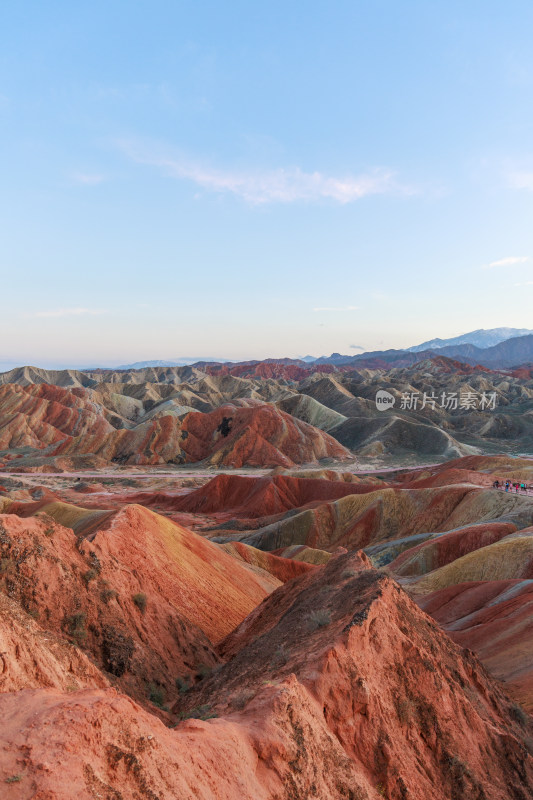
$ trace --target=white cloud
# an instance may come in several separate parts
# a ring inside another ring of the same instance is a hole
[[[514,285],[515,287],[528,286],[533,285],[533,281],[528,281],[520,283],[515,283]]]
[[[64,308],[60,309],[39,311],[25,315],[30,317],[51,318],[55,318],[68,316],[97,315],[105,314],[106,310],[82,308]]]
[[[82,173],[77,172],[72,174],[71,177],[74,182],[78,184],[88,186],[92,186],[101,184],[105,180],[105,176],[100,174]]]
[[[512,188],[533,191],[533,172],[529,171],[516,170],[507,173],[507,177],[508,185]]]
[[[306,172],[298,167],[246,171],[219,169],[204,165],[193,159],[171,156],[139,148],[129,143],[121,142],[120,147],[135,162],[160,168],[167,174],[178,179],[188,180],[209,191],[233,194],[254,205],[276,202],[286,203],[329,199],[342,204],[346,204],[370,195],[394,193],[414,194],[414,189],[397,184],[392,170],[377,168],[360,175],[330,176],[318,171]]]
[[[494,268],[511,266],[519,264],[528,262],[531,258],[527,256],[510,256],[489,263],[482,266],[483,269],[490,269]]]
[[[344,307],[319,307],[313,308],[313,312],[333,312],[352,311],[360,309],[356,306],[346,306]]]

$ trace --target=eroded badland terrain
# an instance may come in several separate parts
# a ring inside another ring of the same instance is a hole
[[[0,376],[0,798],[23,800],[301,800],[429,800],[529,800],[533,794],[533,487],[533,381],[531,368],[491,370],[439,357],[405,367],[345,369],[278,363],[85,372],[21,369]],[[492,407],[408,406],[405,396],[442,396],[492,397]],[[376,408],[377,391],[394,396],[393,408],[383,413]]]

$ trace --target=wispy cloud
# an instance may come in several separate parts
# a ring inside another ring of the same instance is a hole
[[[335,312],[350,311],[354,311],[360,308],[356,306],[345,306],[343,307],[317,307],[313,308],[313,312]]]
[[[105,176],[100,174],[76,172],[71,174],[71,179],[77,184],[87,186],[93,186],[101,184],[105,181]]]
[[[351,350],[352,349],[357,350],[364,352],[365,350],[364,346],[356,345],[353,344],[349,346]]]
[[[302,201],[310,202],[327,199],[343,204],[351,203],[366,196],[392,193],[415,194],[414,189],[398,184],[393,171],[383,168],[376,168],[366,173],[357,175],[331,176],[318,171],[306,172],[297,166],[270,170],[243,170],[221,169],[205,165],[198,160],[185,157],[170,156],[155,150],[140,147],[121,141],[120,146],[127,156],[136,162],[157,167],[168,175],[177,179],[188,180],[208,191],[233,194],[254,205],[278,202],[287,203]]]
[[[525,282],[519,283],[515,283],[514,286],[516,287],[527,286],[531,286],[533,285],[533,281],[527,281]]]
[[[107,312],[102,309],[92,309],[79,307],[77,308],[66,308],[50,310],[44,310],[31,313],[24,315],[28,317],[51,318],[56,318],[69,316],[98,315],[104,314]]]
[[[528,262],[531,258],[528,256],[510,256],[497,260],[496,260],[482,266],[483,269],[489,269],[501,267],[506,267]]]
[[[512,170],[507,173],[507,182],[510,187],[511,188],[523,190],[533,191],[533,171],[529,170]]]

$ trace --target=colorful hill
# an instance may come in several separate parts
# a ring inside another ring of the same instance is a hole
[[[73,792],[83,800],[155,800],[288,800],[311,797],[332,800],[426,799],[511,800],[533,796],[533,721],[515,700],[533,709],[532,635],[531,631],[533,498],[492,490],[494,462],[481,460],[365,479],[324,470],[253,477],[219,475],[205,484],[200,476],[170,481],[162,476],[96,476],[89,482],[43,476],[6,477],[0,508],[0,778],[7,800],[72,800]],[[203,533],[202,537],[172,520],[181,515]],[[362,544],[381,570],[372,569],[368,556],[354,551]]]
[[[239,623],[280,581],[264,570],[252,570],[208,541],[139,506],[125,506],[86,540],[42,510],[37,516],[0,514],[2,538],[2,570],[0,576],[0,589],[19,602],[23,609],[37,618],[45,629],[80,645],[100,667],[117,678],[122,688],[142,701],[146,701],[148,684],[153,683],[168,691],[173,687],[176,675],[183,671],[193,674],[204,665],[214,665],[217,661],[214,645]],[[65,525],[69,505],[57,503],[50,511],[60,510]],[[15,504],[19,514],[23,504]]]
[[[459,645],[473,649],[493,675],[505,682],[507,688],[518,701],[531,713],[533,709],[533,634],[531,622],[533,613],[533,580],[510,579],[506,580],[488,580],[460,583],[417,598],[418,605],[435,619]]]
[[[220,466],[291,466],[304,463],[314,463],[323,459],[347,459],[350,453],[327,434],[280,411],[273,406],[260,404],[247,407],[224,405],[209,413],[191,412],[180,418],[167,415],[139,425],[132,429],[117,430],[100,439],[96,434],[74,439],[68,439],[51,451],[50,455],[94,453],[108,460],[124,464],[205,463]]]
[[[281,475],[258,477],[252,477],[222,474],[215,477],[205,485],[190,493],[172,500],[170,507],[177,511],[202,513],[206,514],[219,513],[252,519],[280,514],[296,508],[340,498],[348,495],[371,491],[372,487],[363,484]]]
[[[407,362],[376,359],[367,364],[357,361],[343,365],[280,361],[250,362],[238,365],[199,364],[185,367],[147,367],[142,369],[78,371],[48,371],[29,366],[0,374],[0,450],[11,451],[25,449],[20,467],[37,468],[55,464],[59,454],[73,458],[90,455],[129,464],[195,463],[199,461],[219,465],[291,466],[331,457],[344,458],[344,448],[366,459],[414,464],[485,452],[525,453],[533,446],[533,381],[528,368],[497,370],[468,365],[440,356],[409,353]],[[211,438],[223,419],[232,417],[237,436],[228,435],[225,444]],[[376,408],[376,393],[384,389],[395,401],[385,413]],[[219,409],[230,404],[232,409],[220,414]],[[330,435],[335,443],[319,434]]]
[[[298,798],[377,800],[381,797],[446,800],[452,797],[512,800],[533,794],[533,761],[530,751],[531,721],[513,706],[472,655],[452,644],[391,580],[369,568],[354,553],[331,560],[327,567],[301,576],[277,590],[223,643],[226,664],[180,696],[173,708],[176,728],[170,728],[117,690],[93,687],[67,693],[57,688],[28,688],[21,691],[0,693],[3,738],[10,746],[0,748],[0,769],[7,797],[29,800],[38,796],[55,800],[103,797],[126,800],[199,800],[268,800]]]

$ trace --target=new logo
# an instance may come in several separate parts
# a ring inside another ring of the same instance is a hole
[[[376,406],[379,411],[384,411],[389,409],[393,407],[395,403],[395,397],[390,393],[384,390],[379,390],[376,394],[375,403],[376,401]]]

